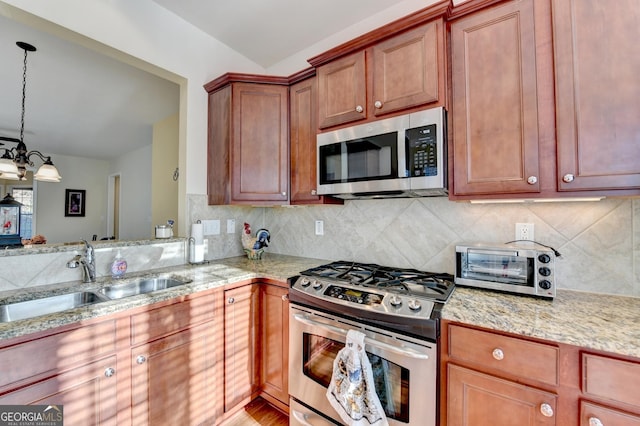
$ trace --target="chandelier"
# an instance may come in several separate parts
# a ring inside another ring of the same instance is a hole
[[[39,157],[43,164],[34,175],[35,180],[50,182],[61,182],[61,177],[58,171],[52,162],[50,156],[43,155],[40,151],[34,150],[28,151],[24,141],[24,125],[25,109],[26,87],[27,53],[37,51],[33,45],[18,41],[17,46],[24,50],[23,80],[22,89],[22,109],[20,133],[20,139],[16,138],[0,136],[0,140],[17,144],[17,146],[10,148],[0,148],[4,149],[4,153],[0,158],[0,178],[14,180],[26,180],[27,165],[33,167],[34,164],[30,157],[34,156]],[[0,141],[0,146],[5,145]]]

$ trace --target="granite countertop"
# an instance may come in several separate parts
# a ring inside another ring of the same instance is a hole
[[[0,324],[0,341],[85,320],[163,301],[201,291],[248,279],[263,278],[284,281],[304,270],[329,262],[328,260],[296,257],[265,253],[262,260],[251,260],[243,256],[211,261],[210,263],[199,265],[186,265],[160,269],[138,274],[128,275],[115,283],[124,283],[150,277],[173,277],[190,283],[164,290],[89,305],[62,312]],[[0,305],[72,292],[97,290],[108,285],[114,284],[114,280],[109,277],[103,277],[92,283],[70,282],[19,291],[6,292],[0,295]]]
[[[607,295],[566,290],[558,290],[555,300],[548,300],[461,287],[457,287],[442,311],[442,319],[454,321],[491,329],[640,358],[640,298]],[[165,290],[99,303],[62,312],[8,323],[0,323],[0,340],[24,335],[84,320],[146,305],[248,279],[265,278],[283,281],[299,272],[331,261],[323,259],[314,259],[265,253],[262,260],[250,260],[245,257],[238,257],[216,260],[204,265],[186,265],[168,268],[127,276],[122,282],[149,277],[172,277],[192,282]],[[83,290],[94,290],[113,283],[112,278],[103,278],[94,283],[73,282],[8,294],[0,294],[0,305],[35,298],[36,294],[44,296]]]
[[[557,290],[556,297],[552,300],[541,299],[469,288],[457,287],[442,312],[443,319],[474,325],[481,327],[568,344],[640,358],[640,298],[610,295],[564,290]]]

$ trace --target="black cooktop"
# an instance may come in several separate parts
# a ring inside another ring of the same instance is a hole
[[[340,282],[347,282],[353,285],[359,285],[370,288],[375,288],[379,291],[385,291],[393,293],[425,297],[435,301],[446,302],[455,287],[453,275],[444,273],[435,273],[411,269],[387,267],[375,264],[369,264],[345,261],[337,261],[309,269],[299,274],[322,279],[328,279]]]

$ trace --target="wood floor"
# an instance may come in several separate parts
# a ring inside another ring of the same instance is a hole
[[[289,420],[288,416],[270,405],[263,398],[257,398],[246,406],[246,407],[223,424],[226,426],[285,426],[289,424]]]

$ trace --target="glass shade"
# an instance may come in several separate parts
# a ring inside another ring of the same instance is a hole
[[[61,182],[61,177],[58,171],[54,165],[44,163],[38,170],[34,176],[34,180],[35,179],[39,181],[52,182]]]
[[[7,172],[3,172],[1,173],[0,174],[0,179],[13,180],[20,180],[19,174]]]
[[[6,158],[0,158],[0,173],[8,173],[18,175],[19,172],[17,166],[13,160]]]

